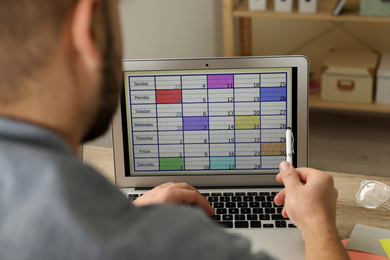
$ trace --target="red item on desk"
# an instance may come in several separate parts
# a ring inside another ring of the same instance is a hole
[[[347,250],[349,256],[351,260],[389,260],[389,258],[382,256],[375,255],[363,252],[352,250]],[[349,239],[344,239],[346,240],[341,240],[345,248]]]

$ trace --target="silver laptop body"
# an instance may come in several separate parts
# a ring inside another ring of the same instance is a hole
[[[113,121],[113,136],[116,185],[128,196],[136,196],[155,186],[168,182],[186,182],[196,187],[206,196],[221,196],[230,201],[242,193],[254,195],[254,198],[237,205],[261,205],[283,188],[275,179],[279,163],[286,159],[286,129],[291,127],[293,134],[293,166],[306,168],[308,153],[308,60],[302,56],[271,56],[265,57],[210,58],[189,59],[123,60],[123,68],[125,85],[121,102]],[[275,227],[271,220],[261,219],[262,212],[251,213],[251,218],[255,218],[256,228],[252,228],[252,222],[248,220],[248,227],[240,228],[235,224],[226,231],[240,234],[252,240],[252,251],[263,250],[280,259],[304,259],[304,245],[301,232],[287,221],[284,227]]]

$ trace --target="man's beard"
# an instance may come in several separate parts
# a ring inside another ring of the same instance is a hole
[[[106,62],[106,64],[102,70],[102,80],[100,88],[101,91],[99,97],[99,106],[91,125],[87,130],[83,138],[83,143],[94,139],[104,134],[108,129],[110,125],[111,119],[116,110],[118,103],[120,95],[120,90],[124,83],[121,76],[122,69],[121,68],[121,58],[118,57],[119,61]],[[120,72],[118,77],[118,71]],[[116,55],[111,54],[112,56]]]
[[[115,49],[113,41],[115,40],[110,18],[109,12],[105,7],[105,15],[104,13],[106,29],[107,43],[105,50],[102,52],[104,62],[101,74],[102,76],[98,104],[99,106],[91,125],[90,125],[85,134],[82,141],[85,142],[92,140],[104,134],[108,129],[110,125],[111,119],[116,110],[120,96],[121,88],[123,87],[124,81],[122,75],[122,58],[120,55],[120,51]]]

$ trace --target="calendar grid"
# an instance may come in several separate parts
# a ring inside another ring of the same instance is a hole
[[[172,171],[221,171],[277,169],[278,163],[285,158],[285,130],[287,126],[287,93],[288,81],[286,72],[262,72],[260,73],[166,75],[150,76],[128,76],[128,83],[130,96],[131,140],[130,148],[133,152],[133,163],[135,172]]]

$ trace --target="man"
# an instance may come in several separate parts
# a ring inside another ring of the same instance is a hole
[[[248,242],[240,237],[229,235],[214,225],[207,216],[215,213],[206,199],[194,188],[186,184],[168,183],[155,188],[131,204],[124,196],[93,169],[79,162],[74,155],[81,142],[98,136],[106,131],[117,103],[122,80],[121,63],[121,43],[116,0],[0,0],[0,213],[0,259],[272,259],[264,253],[251,254]],[[337,192],[333,186],[332,178],[324,173],[310,169],[295,169],[285,162],[280,165],[281,172],[276,178],[287,187],[275,199],[276,204],[285,204],[283,215],[289,216],[302,231],[305,239],[307,259],[349,259],[337,236],[335,225],[335,207]],[[195,204],[204,210],[198,210],[170,205],[150,206],[154,204],[183,204]]]

